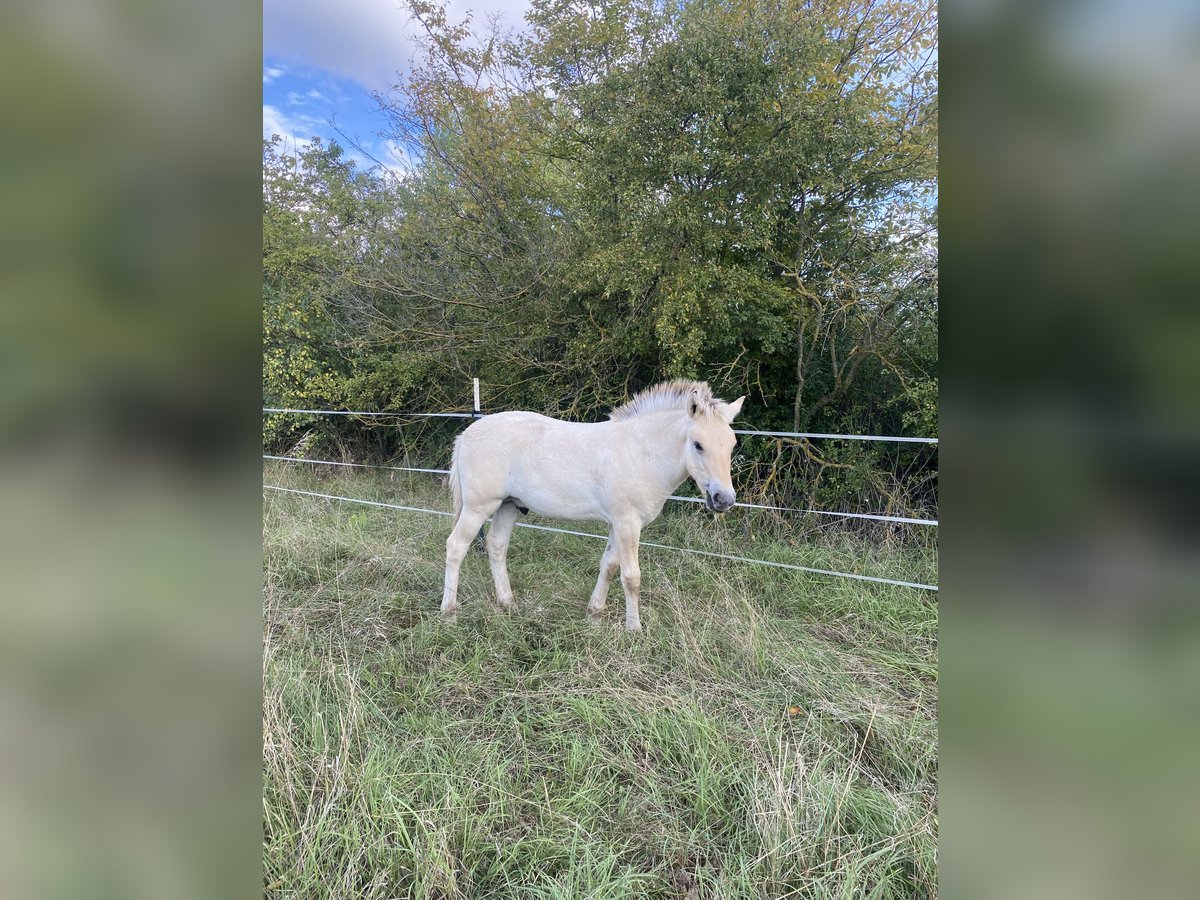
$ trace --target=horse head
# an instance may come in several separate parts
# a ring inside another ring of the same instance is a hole
[[[706,400],[694,389],[688,398],[686,407],[689,423],[684,453],[688,473],[704,496],[706,508],[711,512],[722,513],[734,506],[736,497],[731,478],[731,456],[737,440],[730,425],[742,408],[744,396],[730,403],[714,399]]]

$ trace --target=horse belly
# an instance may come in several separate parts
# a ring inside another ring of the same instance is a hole
[[[553,466],[545,466],[540,471],[530,472],[521,471],[510,473],[509,493],[532,512],[547,517],[578,520],[605,519],[604,510],[598,502],[593,489],[577,477],[564,477],[555,471]]]

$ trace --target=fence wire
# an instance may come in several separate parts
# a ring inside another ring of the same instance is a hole
[[[736,434],[751,436],[879,441],[936,444],[940,442],[938,438],[899,436],[865,435],[733,429]],[[314,414],[374,417],[417,418],[426,417],[476,418],[486,414],[471,412],[382,412],[270,408],[263,408],[263,412],[281,414]]]
[[[690,554],[824,575],[938,592],[938,587],[933,585],[816,568],[681,547],[642,541],[639,545]],[[371,506],[451,517],[451,512],[334,495],[264,484],[264,489]],[[517,527],[598,539],[607,541],[607,535],[598,534],[529,523],[516,522]]]
[[[783,507],[768,505],[737,502],[736,507],[762,510],[870,520],[933,526],[938,526],[938,520],[875,514],[842,512]],[[353,463],[263,454],[263,459],[321,465],[439,474],[449,474],[449,470],[426,468]],[[703,503],[703,499],[670,495],[669,500],[691,503]]]

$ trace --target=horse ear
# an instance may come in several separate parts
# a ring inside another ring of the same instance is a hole
[[[725,404],[722,411],[727,422],[731,424],[736,417],[740,412],[745,399],[745,395],[732,402]]]
[[[697,418],[701,410],[701,406],[698,391],[692,390],[689,395],[687,407],[689,417],[693,419]]]

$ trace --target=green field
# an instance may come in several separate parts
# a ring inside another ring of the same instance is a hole
[[[611,589],[606,624],[590,625],[584,613],[603,541],[517,528],[509,565],[520,611],[505,615],[494,606],[486,556],[472,552],[464,563],[457,624],[444,624],[439,614],[447,518],[264,490],[264,891],[269,897],[570,898],[933,897],[937,890],[937,594],[646,548],[641,554],[643,634],[625,633],[619,583]],[[833,521],[791,524],[745,509],[714,521],[693,505],[669,504],[667,513],[643,534],[646,541],[936,584],[936,545],[926,532],[851,534]],[[446,510],[450,499],[433,476],[269,464],[265,483]],[[600,532],[601,526],[548,522]]]

